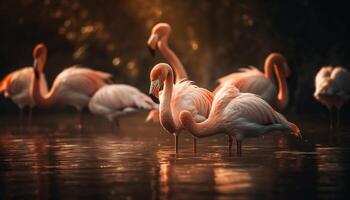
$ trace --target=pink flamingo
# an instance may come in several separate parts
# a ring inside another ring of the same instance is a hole
[[[153,56],[155,56],[155,50],[158,48],[161,53],[170,64],[170,65],[173,69],[175,72],[176,83],[184,79],[188,79],[188,77],[185,69],[181,62],[174,52],[168,47],[168,39],[170,35],[171,31],[171,27],[169,24],[165,23],[157,23],[152,29],[152,31],[147,43],[150,51]]]
[[[103,72],[81,67],[75,66],[70,67],[64,70],[56,77],[52,86],[49,92],[43,94],[40,90],[41,85],[40,78],[44,75],[43,73],[44,65],[46,60],[47,52],[46,48],[44,44],[39,44],[34,50],[33,54],[34,60],[34,79],[31,90],[32,95],[34,99],[38,106],[47,107],[57,104],[60,104],[74,106],[78,110],[79,114],[79,128],[82,128],[81,113],[82,109],[87,106],[90,99],[93,94],[100,88],[110,82],[111,75]]]
[[[89,107],[90,111],[94,114],[106,116],[107,119],[112,122],[114,121],[118,127],[119,126],[118,119],[120,117],[144,109],[148,110],[157,109],[158,107],[149,97],[141,92],[136,88],[128,85],[122,84],[114,84],[112,85],[107,85],[101,88],[94,94],[89,103]]]
[[[186,71],[183,65],[179,59],[176,55],[168,46],[168,41],[171,31],[171,26],[167,23],[157,23],[152,29],[151,34],[147,42],[148,47],[153,57],[155,56],[155,50],[158,49],[164,57],[170,64],[175,73],[175,83],[177,83],[185,79],[189,79]],[[159,113],[156,109],[151,111],[146,120],[147,121],[153,120],[153,121],[159,121],[159,119],[157,120],[156,118],[157,114],[159,117]],[[194,149],[195,151],[196,142],[196,138],[193,138],[193,141]]]
[[[242,92],[246,92],[256,94],[260,96],[266,101],[273,107],[278,110],[282,110],[286,108],[288,104],[288,89],[286,81],[286,76],[288,77],[290,74],[290,70],[283,55],[276,53],[272,53],[266,58],[264,68],[265,74],[261,72],[261,71],[254,67],[246,68],[241,68],[239,71],[241,72],[235,72],[218,79],[219,85],[215,90],[214,93],[220,89],[224,84],[234,85]],[[277,78],[278,88],[276,85],[276,77]]]
[[[265,101],[256,95],[249,93],[240,93],[238,89],[231,85],[225,85],[219,90],[218,90],[214,98],[212,106],[208,119],[199,123],[194,120],[191,113],[187,111],[182,111],[180,114],[180,119],[182,126],[189,130],[195,137],[205,137],[220,133],[227,134],[230,138],[229,149],[231,152],[232,140],[233,135],[236,139],[237,145],[237,154],[241,155],[242,151],[241,148],[242,148],[241,144],[244,138],[248,137],[256,137],[275,131],[291,132],[298,137],[301,137],[299,128],[294,124],[287,121],[281,114],[277,112]]]
[[[350,96],[350,73],[345,68],[339,67],[325,66],[320,69],[315,78],[315,90],[314,95],[315,99],[325,105],[328,109],[330,113],[330,129],[333,130],[333,124],[332,109],[334,106],[337,110],[337,128],[339,125],[339,113],[341,108],[345,102],[349,100]]]
[[[158,97],[160,97],[160,104],[159,108],[160,116],[160,122],[164,129],[175,136],[175,152],[178,153],[178,136],[183,128],[180,122],[179,117],[180,112],[185,110],[190,112],[194,117],[197,122],[204,121],[208,115],[210,110],[212,99],[212,93],[205,89],[195,86],[192,81],[184,80],[174,84],[172,68],[167,64],[161,63],[154,66],[150,74],[151,85],[150,88],[150,95],[154,101],[159,102]],[[159,90],[164,82],[164,90],[159,94]],[[196,144],[194,139],[193,147],[194,153],[196,150]]]
[[[23,111],[24,107],[29,106],[30,110],[29,111],[29,115],[28,120],[30,125],[31,119],[32,109],[35,105],[34,100],[30,93],[30,87],[33,80],[34,71],[32,67],[28,66],[14,71],[5,76],[5,78],[1,80],[0,85],[0,93],[9,98],[16,104],[17,104],[20,110],[20,122],[22,125],[22,119]],[[39,79],[40,84],[40,88],[39,88],[42,93],[47,93],[47,82],[45,76],[41,76]]]

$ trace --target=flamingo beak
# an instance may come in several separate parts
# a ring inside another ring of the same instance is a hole
[[[155,58],[156,53],[155,49],[154,49],[149,45],[148,44],[148,49],[153,58]]]
[[[160,86],[159,79],[158,79],[151,81],[151,82],[149,94],[151,98],[154,102],[158,104],[160,103],[159,100],[159,94]]]
[[[155,51],[157,47],[158,38],[158,34],[153,33],[152,35],[151,33],[151,35],[147,42],[149,51],[153,58],[155,58],[155,53],[156,53]]]
[[[40,74],[38,68],[38,58],[35,58],[33,64],[34,75],[35,79],[39,79]]]

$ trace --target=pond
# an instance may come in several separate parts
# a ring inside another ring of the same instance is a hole
[[[327,121],[323,118],[306,117],[297,121],[304,135],[302,141],[297,141],[293,137],[279,134],[269,135],[260,138],[248,139],[243,142],[243,155],[239,158],[236,154],[228,155],[227,139],[223,134],[198,140],[197,153],[192,153],[192,138],[187,132],[180,135],[180,152],[175,156],[172,136],[164,131],[158,124],[148,124],[143,121],[147,113],[143,112],[120,120],[120,128],[113,132],[110,124],[102,118],[84,114],[84,129],[80,131],[74,126],[76,119],[74,113],[62,114],[35,114],[31,127],[19,127],[16,115],[2,116],[0,124],[0,199],[198,199],[345,199],[350,197],[350,142],[348,127],[343,127],[336,137],[330,138],[327,126]]]

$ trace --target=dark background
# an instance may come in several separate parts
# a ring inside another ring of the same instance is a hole
[[[167,22],[172,25],[172,33],[169,40],[170,46],[180,58],[189,73],[190,79],[196,81],[198,85],[211,89],[215,87],[217,78],[244,66],[253,65],[262,69],[265,57],[271,52],[276,51],[284,54],[293,73],[288,81],[291,95],[290,104],[286,112],[315,114],[325,113],[326,109],[313,99],[314,78],[319,68],[325,65],[339,65],[348,68],[349,58],[349,10],[347,4],[335,1],[283,0],[216,0],[146,0],[99,0],[45,0],[41,1],[29,0],[18,0],[10,1],[0,0],[0,7],[0,56],[0,77],[4,77],[7,73],[24,66],[32,65],[32,48],[41,41],[48,46],[48,59],[45,71],[50,84],[54,78],[65,67],[80,63],[95,69],[107,71],[114,75],[115,82],[132,84],[146,92],[149,85],[149,72],[152,66],[163,60],[159,54],[156,60],[152,58],[146,48],[146,42],[152,26],[159,22]],[[4,112],[17,112],[15,105],[8,100],[0,97],[0,109]],[[349,113],[349,106],[345,106],[345,113]]]

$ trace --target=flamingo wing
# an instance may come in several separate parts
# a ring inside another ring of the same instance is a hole
[[[62,71],[56,78],[53,84],[51,91],[58,102],[64,103],[66,104],[70,104],[77,107],[83,106],[87,104],[91,96],[100,88],[110,82],[111,75],[107,73],[102,72],[93,70],[88,68],[84,68],[75,66],[72,66]]]
[[[174,122],[178,128],[180,126],[179,115],[181,111],[185,110],[190,111],[196,120],[197,121],[204,121],[208,116],[210,112],[212,100],[213,100],[213,96],[211,92],[203,88],[196,86],[192,81],[184,80],[174,85],[172,99],[171,104]]]
[[[322,67],[318,72],[315,78],[315,91],[314,96],[318,96],[316,95],[320,92],[325,81],[326,80],[330,79],[330,78],[333,68],[332,66],[324,66],[326,67]]]
[[[34,105],[33,97],[32,99],[29,92],[31,81],[33,77],[33,69],[30,67],[25,67],[23,68],[15,71],[11,73],[4,78],[2,82],[2,88],[1,92],[3,92],[6,97],[10,97],[13,101],[21,107],[28,105]]]
[[[291,130],[295,135],[300,136],[300,131],[298,127],[294,124],[289,122],[284,116],[274,110],[267,102],[260,98],[256,95],[248,93],[241,93],[237,97],[232,100],[221,113],[224,127],[231,132],[235,132],[238,134],[237,137],[255,137],[268,132],[272,129],[277,130]]]
[[[222,77],[221,78],[217,80],[219,84],[224,84],[228,83],[231,84],[235,84],[241,80],[251,76],[264,76],[264,75],[260,70],[255,67],[251,66],[248,67],[240,68],[239,67],[238,72],[235,72]]]
[[[15,70],[14,72],[12,72],[8,74],[1,80],[0,85],[0,93],[5,93],[6,96],[6,92],[11,82],[12,78],[16,72]]]
[[[30,91],[31,83],[34,77],[34,74],[33,67],[25,67],[14,71],[9,74],[1,81],[0,86],[0,93],[4,93],[5,97],[10,97],[16,104],[20,105],[20,107],[27,105],[34,105],[34,100],[31,95]],[[47,87],[47,82],[45,76],[40,76],[40,83],[41,81],[40,89],[41,93],[46,94],[48,90]]]
[[[277,95],[277,89],[273,83],[267,78],[265,76],[260,70],[252,66],[245,68],[240,68],[238,72],[233,73],[223,77],[218,80],[220,84],[214,93],[216,93],[219,89],[225,85],[233,85],[238,88],[240,92],[247,92],[259,95],[265,100],[270,103],[273,103]]]
[[[350,73],[345,68],[339,67],[335,67],[332,72],[330,76],[330,77],[334,83],[335,89],[336,94],[343,97],[347,100],[349,98],[350,92]]]

